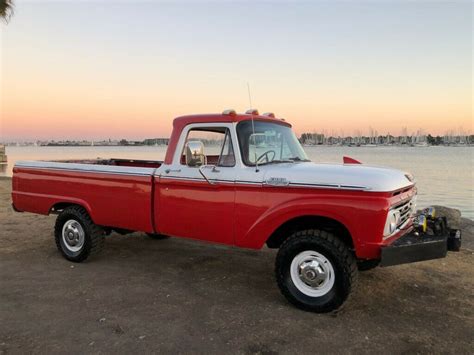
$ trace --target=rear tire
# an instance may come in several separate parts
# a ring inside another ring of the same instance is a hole
[[[303,310],[321,313],[329,312],[337,309],[345,302],[356,282],[357,276],[357,264],[353,253],[344,242],[331,233],[315,229],[310,229],[296,232],[283,242],[277,254],[275,272],[279,288],[288,301]]]
[[[105,233],[104,229],[94,224],[92,220],[85,209],[79,206],[71,206],[62,211],[57,218],[55,226],[55,240],[58,249],[67,260],[74,262],[81,262],[87,259],[89,256],[97,254],[103,249]]]
[[[156,240],[162,240],[170,238],[170,237],[165,235],[159,234],[150,233],[146,233],[148,237],[149,237]]]

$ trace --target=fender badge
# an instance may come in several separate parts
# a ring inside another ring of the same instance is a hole
[[[268,185],[275,186],[287,186],[289,185],[289,181],[285,178],[271,177],[264,182]]]

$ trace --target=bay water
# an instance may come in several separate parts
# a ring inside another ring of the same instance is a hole
[[[332,162],[341,163],[343,156],[348,156],[358,160],[365,164],[392,167],[412,173],[415,177],[418,189],[418,207],[424,207],[436,204],[460,209],[464,217],[474,219],[474,147],[447,147],[443,146],[415,147],[380,146],[368,147],[324,146],[308,146],[304,148],[309,158],[314,162]],[[53,160],[76,159],[112,158],[140,159],[149,160],[163,160],[166,152],[166,146],[87,146],[83,147],[17,146],[9,146],[5,148],[8,156],[8,164],[0,165],[0,176],[11,176],[14,163],[20,160]]]

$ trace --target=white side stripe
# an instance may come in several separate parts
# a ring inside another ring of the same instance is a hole
[[[156,168],[125,167],[93,164],[67,163],[39,161],[20,161],[15,163],[15,167],[21,168],[42,169],[62,171],[85,172],[95,173],[118,174],[141,176],[152,176]]]

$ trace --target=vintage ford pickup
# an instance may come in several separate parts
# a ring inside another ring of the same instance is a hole
[[[241,114],[229,109],[221,114],[194,115],[175,118],[165,161],[144,161],[122,159],[69,161],[17,161],[13,171],[12,207],[19,212],[25,211],[45,215],[52,213],[58,214],[54,231],[56,246],[65,258],[78,263],[103,249],[105,235],[114,231],[121,233],[141,231],[154,238],[183,237],[246,248],[278,248],[275,271],[279,289],[289,301],[300,308],[316,312],[327,312],[338,308],[344,303],[354,285],[358,270],[445,257],[447,250],[460,250],[460,231],[449,229],[444,218],[436,218],[432,208],[416,216],[416,188],[412,175],[388,168],[366,166],[346,156],[343,164],[318,164],[310,162],[288,122],[270,113],[261,115],[254,109]]]

